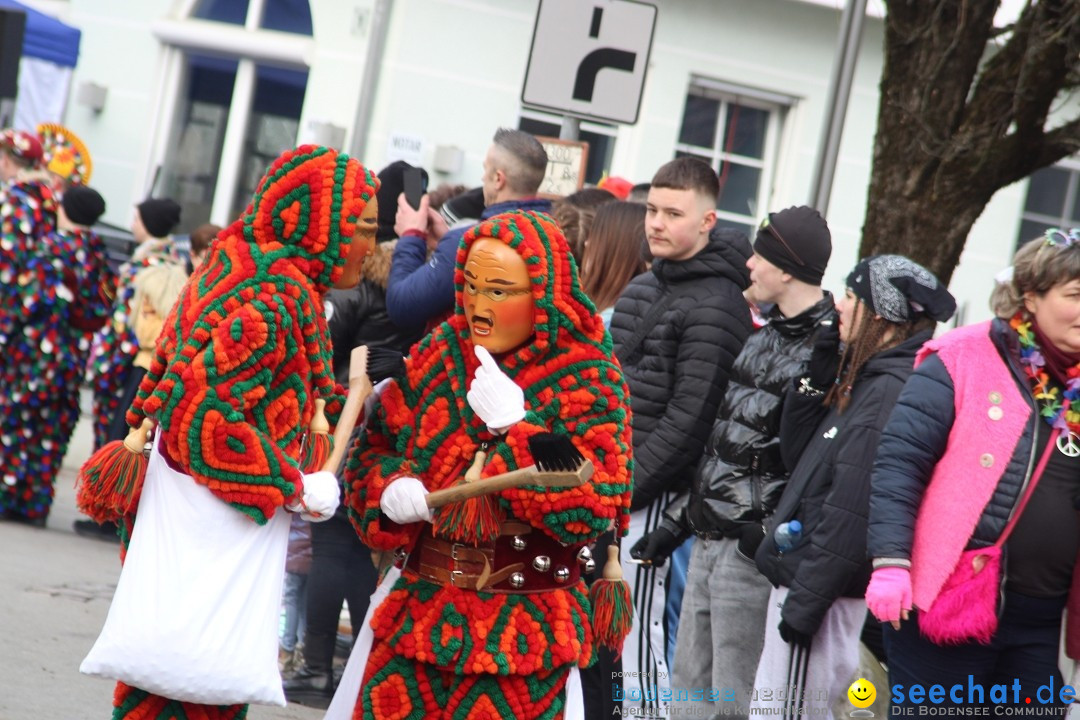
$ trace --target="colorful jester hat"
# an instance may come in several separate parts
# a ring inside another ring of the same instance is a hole
[[[42,123],[36,127],[43,151],[42,163],[51,172],[63,178],[72,185],[88,183],[92,172],[92,163],[90,153],[81,139],[67,128],[55,123]]]
[[[155,357],[126,420],[135,428],[145,416],[157,420],[163,448],[171,459],[222,499],[261,523],[301,489],[300,440],[311,419],[316,398],[326,399],[331,416],[340,410],[340,388],[335,386],[331,365],[331,350],[322,297],[342,273],[360,215],[377,190],[378,180],[357,161],[330,148],[306,145],[283,153],[268,169],[243,217],[221,232],[210,247],[208,259],[191,278],[170,315],[155,350]]]

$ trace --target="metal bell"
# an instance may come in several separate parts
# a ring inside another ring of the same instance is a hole
[[[559,583],[564,583],[569,580],[571,574],[569,568],[564,566],[560,566],[555,569],[554,576],[555,581]]]
[[[545,555],[542,555],[535,557],[532,564],[535,570],[542,573],[547,572],[551,566],[551,561],[549,557]]]
[[[525,577],[523,573],[519,572],[515,572],[510,575],[509,581],[510,585],[515,588],[520,588],[524,586],[525,582]]]
[[[578,551],[577,558],[578,562],[585,572],[591,572],[590,567],[590,562],[594,569],[595,563],[593,560],[592,552],[588,546],[584,546]]]
[[[519,551],[523,551],[527,547],[527,543],[525,539],[519,535],[515,535],[512,540],[512,546],[514,550]]]
[[[596,562],[591,557],[583,563],[583,569],[585,573],[593,573],[596,568]]]

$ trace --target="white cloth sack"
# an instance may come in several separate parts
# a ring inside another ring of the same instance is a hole
[[[386,598],[402,572],[397,567],[391,567],[372,594],[362,626],[350,653],[346,666],[324,720],[351,720],[359,696],[368,658],[374,639],[371,621],[376,610]]]
[[[359,697],[369,655],[374,639],[371,627],[371,620],[376,610],[386,598],[402,573],[397,567],[391,567],[371,597],[362,627],[353,646],[343,674],[323,720],[352,720],[355,707]],[[566,703],[564,711],[564,720],[584,720],[584,704],[579,669],[575,666],[571,669],[566,685]]]
[[[286,705],[277,663],[277,632],[289,527],[289,515],[281,509],[261,527],[187,476],[170,469],[155,447],[149,461],[130,546],[103,630],[79,670],[84,673],[113,679],[170,699],[210,705],[255,704]]]

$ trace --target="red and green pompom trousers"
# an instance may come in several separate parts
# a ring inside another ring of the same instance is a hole
[[[397,655],[390,644],[377,640],[371,650],[360,695],[355,707],[353,720],[563,720],[565,704],[565,687],[571,666],[566,665],[547,672],[528,675],[463,674]]]
[[[114,693],[114,711],[111,720],[243,720],[247,717],[248,705],[212,706],[171,700],[119,682]]]

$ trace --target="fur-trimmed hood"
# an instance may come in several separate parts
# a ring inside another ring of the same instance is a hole
[[[377,244],[373,254],[365,260],[361,275],[362,279],[373,283],[385,291],[388,287],[389,275],[392,262],[393,251],[397,244],[397,239]]]

